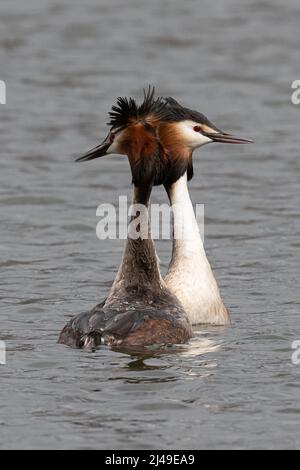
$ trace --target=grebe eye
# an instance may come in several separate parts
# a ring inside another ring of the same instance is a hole
[[[193,128],[195,132],[201,132],[202,130],[201,126],[196,126]]]

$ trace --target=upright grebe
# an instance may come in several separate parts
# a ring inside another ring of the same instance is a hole
[[[191,337],[192,331],[186,312],[176,297],[167,287],[160,274],[158,261],[153,241],[151,237],[150,225],[148,222],[148,237],[141,236],[136,239],[128,236],[122,263],[108,298],[91,311],[78,315],[66,325],[60,335],[59,342],[72,347],[94,348],[102,344],[106,344],[121,347],[136,347],[157,344],[171,344],[184,342]],[[172,185],[178,177],[162,148],[157,136],[157,126],[168,118],[169,110],[162,99],[154,99],[154,89],[149,88],[148,92],[144,94],[144,101],[139,108],[133,99],[119,98],[117,106],[113,107],[110,113],[110,131],[103,143],[78,160],[86,161],[113,153],[126,154],[130,163],[134,188],[133,203],[148,206],[153,185],[165,184]],[[149,218],[147,212],[142,217]]]
[[[184,107],[172,98],[166,98],[165,101],[170,111],[168,122],[162,123],[159,128],[159,136],[161,144],[167,153],[172,156],[172,161],[180,159],[182,168],[182,175],[176,182],[167,182],[165,186],[171,204],[173,208],[174,232],[180,234],[179,238],[173,237],[173,250],[172,257],[165,280],[166,285],[176,296],[180,301],[185,309],[192,324],[201,324],[224,325],[229,324],[230,316],[221,298],[218,286],[205,252],[202,240],[199,231],[189,193],[187,183],[193,176],[193,168],[192,155],[194,150],[206,144],[213,142],[219,142],[235,144],[245,144],[253,141],[238,138],[219,130],[202,114]]]

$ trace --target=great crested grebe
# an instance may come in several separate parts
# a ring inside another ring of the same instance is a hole
[[[165,102],[169,108],[170,112],[167,123],[162,123],[159,129],[160,141],[166,152],[173,155],[173,159],[180,158],[182,163],[186,161],[186,169],[182,168],[182,176],[175,182],[167,182],[165,186],[173,211],[174,230],[181,234],[180,238],[173,237],[173,247],[172,258],[165,279],[166,284],[181,302],[187,313],[192,324],[227,325],[230,321],[230,315],[221,298],[218,286],[206,254],[199,231],[188,189],[187,183],[193,176],[193,170],[192,155],[194,150],[206,144],[214,142],[237,144],[251,143],[252,141],[235,137],[218,129],[202,114],[184,107],[172,98],[166,98]]]
[[[78,161],[87,161],[113,153],[127,154],[131,168],[134,191],[134,202],[148,206],[151,192],[153,186],[163,184],[167,191],[170,202],[178,211],[174,209],[174,230],[179,229],[183,237],[173,239],[173,256],[164,282],[161,277],[154,245],[149,227],[148,238],[134,240],[129,236],[127,241],[122,263],[107,299],[91,311],[77,316],[66,325],[60,336],[59,342],[76,347],[95,347],[103,343],[120,346],[140,346],[154,344],[167,344],[185,342],[191,335],[190,323],[222,325],[229,323],[229,314],[221,299],[218,287],[205,253],[197,225],[186,182],[193,177],[193,166],[192,155],[194,150],[209,142],[219,142],[239,144],[252,142],[220,131],[202,114],[183,107],[172,98],[162,98],[154,99],[154,90],[149,87],[149,91],[145,94],[143,103],[139,108],[133,99],[119,98],[118,105],[113,107],[111,112],[110,131],[103,143],[82,157]]]
[[[170,344],[186,342],[192,335],[191,326],[186,313],[180,302],[167,287],[160,274],[158,260],[151,234],[150,225],[148,222],[148,237],[131,238],[129,233],[122,262],[108,298],[91,311],[78,315],[65,326],[60,335],[59,343],[73,347],[94,348],[102,344],[106,344],[119,347],[137,347],[158,344]],[[149,88],[148,92],[144,94],[144,101],[139,108],[133,99],[119,98],[117,106],[113,107],[110,113],[110,132],[102,144],[81,157],[79,161],[86,161],[113,153],[123,154],[127,155],[130,163],[134,188],[133,203],[148,206],[153,185],[174,183],[177,177],[168,157],[162,150],[157,134],[157,126],[168,117],[169,111],[162,99],[154,99],[154,89]]]

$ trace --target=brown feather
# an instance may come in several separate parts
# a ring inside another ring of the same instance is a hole
[[[126,127],[119,136],[118,143],[121,153],[128,155],[129,162],[131,167],[133,184],[140,187],[150,185],[150,186],[164,184],[167,174],[167,169],[168,161],[161,147],[154,128],[147,123],[143,122],[138,122]]]
[[[173,183],[187,172],[188,180],[192,179],[193,175],[193,169],[192,152],[183,142],[177,123],[172,123],[162,122],[159,126],[157,132],[158,132],[159,140],[169,161],[169,166],[168,177],[166,183],[168,185]]]
[[[130,162],[135,162],[143,158],[149,158],[156,152],[158,145],[158,141],[156,137],[155,133],[149,130],[141,123],[134,123],[126,128],[123,132],[120,141],[120,147],[123,153],[127,154]]]

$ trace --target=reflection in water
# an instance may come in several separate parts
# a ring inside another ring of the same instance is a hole
[[[181,355],[184,357],[199,357],[206,354],[220,351],[222,344],[222,340],[217,341],[217,340],[207,337],[209,334],[198,331],[194,332],[195,336],[192,339],[189,345],[182,345],[182,350]],[[220,333],[226,331],[227,327],[215,327],[219,334]]]
[[[221,339],[219,342],[214,339],[208,337],[208,333],[206,332],[200,331],[194,328],[194,335],[188,344],[184,344],[168,346],[157,346],[159,345],[136,349],[118,348],[114,350],[125,354],[129,354],[134,360],[128,363],[128,367],[135,370],[152,369],[159,368],[160,366],[158,359],[163,357],[175,355],[181,357],[196,357],[213,352],[219,351],[222,345]],[[215,327],[215,332],[220,333],[226,331],[227,327]],[[206,325],[204,329],[208,330],[209,329]]]
[[[210,360],[209,353],[216,353],[221,350],[222,342],[208,337],[208,333],[198,331],[189,344],[172,346],[161,348],[149,348],[140,350],[133,353],[122,351],[126,354],[131,354],[130,359],[126,364],[125,369],[130,373],[147,372],[152,371],[157,373],[144,376],[140,374],[133,376],[127,375],[115,376],[110,380],[120,380],[129,383],[158,383],[175,382],[182,379],[182,374],[199,377],[208,377],[210,374],[209,370],[217,367],[216,356]],[[180,374],[176,375],[172,374],[174,366],[174,357],[177,364],[176,371],[179,367]],[[225,330],[225,328],[216,328],[219,329]]]

